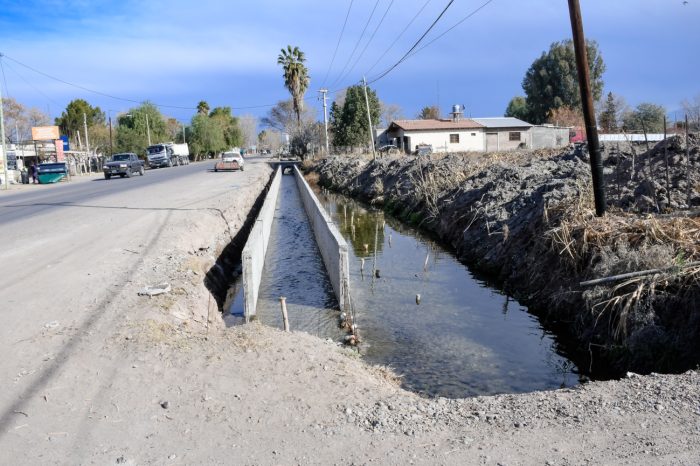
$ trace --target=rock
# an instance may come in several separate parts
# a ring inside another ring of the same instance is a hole
[[[164,409],[168,409],[169,407],[169,403],[168,401],[164,401],[160,403],[160,406]]]

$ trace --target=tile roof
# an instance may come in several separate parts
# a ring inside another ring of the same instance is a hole
[[[470,119],[465,118],[458,121],[448,120],[425,119],[411,120],[396,120],[392,122],[392,126],[394,125],[406,131],[415,131],[420,130],[424,131],[429,130],[446,130],[469,129],[476,129],[484,126]]]

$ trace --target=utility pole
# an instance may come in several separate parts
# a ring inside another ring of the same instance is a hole
[[[8,172],[7,163],[7,152],[5,138],[5,129],[4,125],[3,102],[1,90],[1,85],[0,88],[0,137],[2,141],[3,163],[4,176],[3,180],[6,191],[9,187]],[[2,58],[2,54],[0,54],[0,59]]]
[[[326,155],[329,155],[329,146],[328,127],[327,104],[326,97],[327,99],[327,94],[328,90],[325,88],[323,88],[318,91],[322,94],[324,114],[325,137]]]
[[[86,115],[87,114],[83,113],[85,142],[86,144],[86,151],[88,159],[88,173],[91,173],[91,164],[90,151],[89,140]]]
[[[109,117],[109,124],[110,144],[110,159],[113,155],[113,146],[112,127],[112,123],[111,114]]]
[[[149,124],[148,115],[146,112],[145,117],[146,117],[147,135],[148,144],[150,147],[151,143],[150,130]]]
[[[368,114],[368,118],[371,147],[372,148],[373,160],[376,160],[376,153],[374,145],[374,138],[372,126],[370,110],[368,98],[367,87],[367,82],[365,77],[363,77],[363,86],[366,103],[367,110]]]
[[[22,161],[24,164],[24,145],[20,145],[20,138],[18,126],[17,122],[15,122],[16,136],[16,144],[20,146],[20,150],[22,155]]]
[[[581,14],[579,0],[568,0],[576,60],[583,112],[588,142],[588,146],[592,173],[592,177],[596,215],[600,217],[605,214],[606,204],[602,160],[597,128],[591,88],[589,67]]]
[[[183,133],[183,143],[184,143],[188,142],[186,140],[186,129],[184,124],[182,125]]]

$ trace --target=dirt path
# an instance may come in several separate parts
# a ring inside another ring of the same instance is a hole
[[[287,334],[257,324],[225,330],[202,280],[221,249],[240,226],[270,172],[266,166],[251,164],[244,174],[197,173],[187,178],[93,201],[101,209],[72,208],[58,216],[50,213],[2,228],[2,241],[14,245],[0,254],[3,271],[11,270],[0,278],[0,349],[5,356],[0,363],[0,464],[430,464],[697,464],[700,459],[700,375],[694,372],[679,376],[632,377],[618,382],[593,383],[576,390],[457,400],[426,400],[401,389],[389,371],[367,366],[350,351],[306,334]],[[164,280],[172,284],[172,293],[151,298],[136,295],[142,286]]]

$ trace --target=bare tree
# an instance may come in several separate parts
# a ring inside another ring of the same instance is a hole
[[[404,117],[402,108],[396,104],[386,104],[380,101],[381,111],[381,115],[382,123],[386,129],[393,121],[405,118]]]
[[[242,133],[245,148],[249,148],[257,144],[258,138],[257,139],[258,133],[257,129],[258,127],[258,120],[256,116],[250,115],[243,115],[238,118],[238,125]]]
[[[692,100],[688,99],[683,100],[681,104],[685,113],[687,114],[689,121],[694,123],[696,130],[700,131],[700,94],[697,94]],[[693,126],[689,124],[689,126]]]

